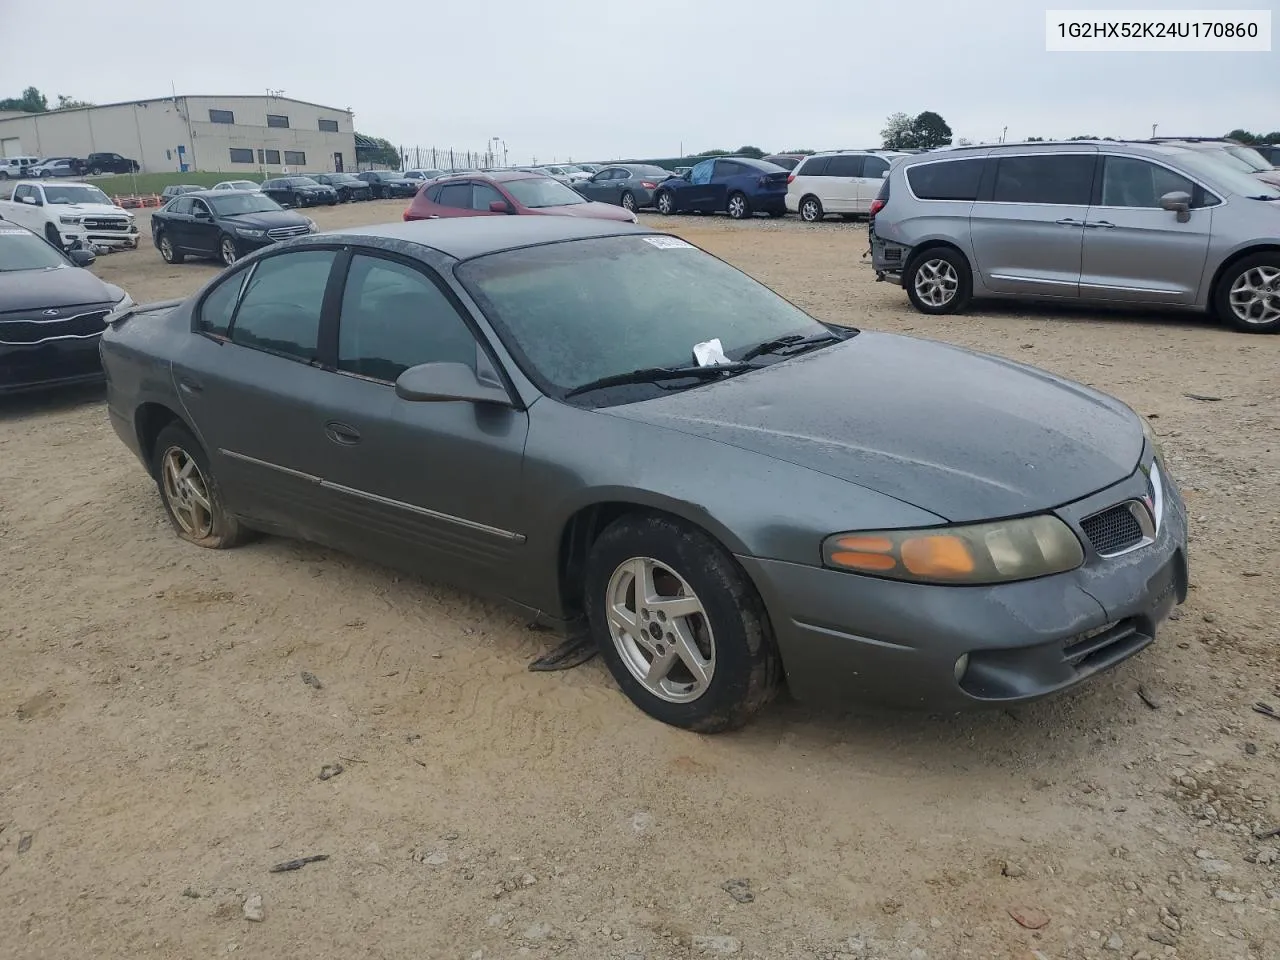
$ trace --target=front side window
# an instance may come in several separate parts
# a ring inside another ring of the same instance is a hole
[[[180,215],[191,215],[193,211],[193,201],[187,197],[179,197],[171,201],[167,208],[170,212]]]
[[[492,186],[482,183],[475,183],[473,187],[472,208],[478,211],[489,211],[491,202],[499,202],[506,203],[505,198]]]
[[[428,362],[455,362],[475,369],[476,342],[469,329],[442,290],[420,270],[392,260],[357,253],[352,259],[343,296],[339,325],[338,370],[392,383],[408,368]]]
[[[907,169],[906,177],[912,192],[921,200],[947,200],[972,201],[977,199],[983,168],[984,160],[980,158],[943,161],[918,164]]]
[[[231,340],[238,344],[310,363],[316,359],[319,329],[323,300],[335,252],[327,250],[306,250],[264,258],[256,266],[236,312],[231,332]]]
[[[738,270],[684,242],[665,237],[621,236],[549,244],[479,257],[459,265],[455,271],[529,375],[549,393],[562,393],[600,378],[641,368],[690,365],[695,345],[717,337],[731,359],[762,341],[788,335],[813,336],[828,333],[827,328],[763,285]],[[618,393],[629,401],[659,395],[662,388],[640,384]]]
[[[23,202],[28,197],[35,197],[35,193],[34,188],[28,185],[21,185],[14,189],[13,198],[14,202]]]
[[[1109,156],[1104,158],[1102,197],[1102,206],[1123,207],[1159,208],[1161,196],[1171,192],[1183,192],[1199,202],[1197,206],[1203,206],[1203,191],[1198,189],[1192,181],[1164,167],[1136,158]]]
[[[695,165],[691,170],[689,175],[690,183],[697,185],[702,185],[710,182],[715,165],[715,160],[704,160]]]
[[[193,200],[193,214],[197,216],[211,216],[209,208],[202,200]]]
[[[1051,154],[1026,156],[998,157],[992,201],[997,202],[1086,206],[1090,203],[1096,154]]]
[[[837,155],[829,157],[824,175],[831,177],[855,178],[862,176],[863,162],[864,158],[859,155]]]

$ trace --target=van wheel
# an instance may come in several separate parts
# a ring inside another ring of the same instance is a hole
[[[801,219],[805,222],[813,223],[821,221],[825,215],[823,207],[819,199],[813,196],[806,196],[802,200],[799,206],[799,212]]]
[[[967,306],[971,296],[972,283],[970,269],[964,257],[958,251],[943,247],[933,247],[922,252],[913,259],[905,272],[904,285],[912,305],[922,313],[935,315],[959,313]]]
[[[617,520],[603,531],[590,550],[585,587],[588,623],[605,662],[624,693],[644,712],[665,723],[706,734],[741,727],[770,700],[780,684],[781,668],[763,601],[731,554],[701,530],[665,516],[628,515]]]
[[[1271,333],[1280,330],[1280,252],[1263,252],[1242,258],[1222,275],[1214,293],[1214,305],[1217,316],[1238,330],[1251,333]]]

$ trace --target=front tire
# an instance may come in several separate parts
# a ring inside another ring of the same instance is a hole
[[[706,533],[682,522],[662,516],[624,515],[604,530],[591,548],[585,584],[588,622],[603,657],[620,688],[642,711],[665,723],[706,734],[741,727],[771,699],[778,688],[781,672],[764,603],[734,558]]]
[[[224,510],[219,487],[210,468],[207,456],[199,443],[183,424],[172,423],[160,431],[153,449],[153,473],[167,513],[179,537],[201,547],[219,549],[234,547],[246,539],[249,531]]]
[[[968,263],[958,251],[943,247],[933,247],[923,251],[912,260],[904,274],[903,283],[911,303],[919,312],[932,315],[954,314],[964,310],[971,298],[972,276]]]
[[[659,192],[655,200],[655,205],[658,212],[665,216],[673,215],[676,211],[676,207],[674,198],[671,192],[663,190]]]
[[[90,174],[96,177],[102,175],[102,168],[95,166],[90,169]]]
[[[224,234],[221,239],[219,245],[219,258],[225,266],[232,266],[239,258],[240,254],[235,239],[229,235]]]
[[[1273,333],[1280,330],[1280,252],[1262,252],[1241,259],[1222,275],[1214,292],[1214,311],[1218,317],[1239,331],[1251,333]]]
[[[301,194],[295,194],[293,201],[293,206],[296,208],[301,208],[305,206],[305,197]]]
[[[175,249],[166,231],[161,231],[156,240],[157,245],[162,258],[166,263],[176,265],[184,262],[185,255]]]
[[[729,196],[726,209],[729,216],[733,219],[737,220],[749,218],[752,214],[750,203],[745,195],[740,192],[735,192]]]

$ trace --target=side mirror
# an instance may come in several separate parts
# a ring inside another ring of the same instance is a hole
[[[395,394],[403,400],[417,402],[438,402],[459,401],[492,404],[508,407],[513,405],[505,388],[495,383],[485,383],[467,364],[452,362],[436,362],[418,365],[405,370],[395,382]]]
[[[96,258],[95,254],[90,250],[81,248],[72,250],[68,254],[69,259],[78,267],[86,267],[95,262]]]
[[[882,179],[886,179],[889,175],[889,171],[885,170],[880,174],[880,178]]]
[[[489,211],[492,213],[512,213],[513,211],[509,204],[503,200],[496,200],[489,203]]]
[[[1183,191],[1175,191],[1164,194],[1160,199],[1161,208],[1176,213],[1178,222],[1188,222],[1190,218],[1190,211],[1191,199],[1190,195]]]
[[[213,218],[210,212],[202,209],[194,210],[194,215],[196,219],[202,219],[206,220]]]
[[[33,196],[28,194],[21,197],[21,202],[31,205],[37,205],[37,199]]]

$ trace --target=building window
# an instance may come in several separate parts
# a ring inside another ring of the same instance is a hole
[[[253,150],[249,148],[230,148],[230,159],[232,163],[237,163],[252,164],[254,161]]]
[[[268,114],[266,117],[268,127],[279,128],[289,128],[289,117],[282,115],[274,115]]]
[[[209,119],[211,123],[235,124],[233,111],[209,109]]]
[[[265,149],[259,148],[257,152],[259,164],[280,165],[280,151],[272,149]]]
[[[325,132],[339,132],[339,126],[337,121],[333,120],[319,119],[319,130]]]
[[[297,166],[304,166],[306,162],[305,152],[299,151],[284,151],[284,163],[288,165]]]

